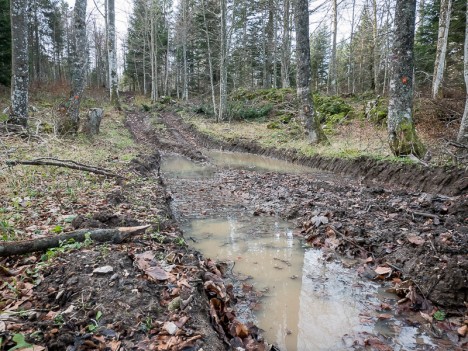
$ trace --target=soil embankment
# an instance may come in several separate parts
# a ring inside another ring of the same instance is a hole
[[[332,172],[357,179],[371,186],[377,184],[389,186],[396,188],[411,189],[431,193],[438,193],[451,196],[462,195],[468,193],[468,175],[465,169],[456,168],[452,166],[442,167],[428,167],[417,164],[404,164],[372,159],[368,157],[361,157],[354,159],[331,158],[318,155],[306,156],[295,150],[287,150],[275,148],[267,148],[260,145],[253,140],[230,139],[223,139],[222,136],[214,137],[200,132],[192,125],[188,125],[180,118],[169,114],[165,116],[170,120],[177,119],[176,123],[192,134],[196,134],[201,145],[210,148],[220,148],[227,151],[247,152],[272,157],[314,168]]]

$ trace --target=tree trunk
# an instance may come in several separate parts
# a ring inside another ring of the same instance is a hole
[[[182,0],[182,4],[183,8],[182,7],[183,15],[183,24],[184,22],[183,29],[183,85],[182,98],[186,100],[188,100],[188,79],[187,46],[187,29],[188,31],[187,25],[188,27],[187,18],[187,0]]]
[[[448,34],[450,25],[451,17],[452,0],[441,0],[440,8],[439,23],[438,39],[437,44],[436,57],[434,65],[434,71],[432,87],[432,94],[433,98],[439,97],[441,84],[442,84],[443,76],[445,68],[446,54],[447,54]]]
[[[11,91],[11,106],[9,122],[27,127],[28,118],[28,94],[29,80],[28,41],[27,0],[11,0],[10,5],[11,26],[12,44],[12,68]]]
[[[376,0],[372,0],[373,10],[373,62],[374,84],[374,89],[376,95],[378,95],[380,90],[379,85],[379,54],[378,37],[378,33],[377,10],[377,2]]]
[[[337,0],[332,0],[332,49],[330,61],[330,76],[329,83],[330,93],[333,95],[337,95],[337,61],[336,57],[337,43]]]
[[[210,83],[211,90],[212,100],[214,115],[217,116],[217,110],[216,101],[215,90],[213,72],[213,68],[211,52],[210,40],[207,23],[206,18],[206,13],[204,0],[202,0],[202,6],[204,25],[206,37],[208,53],[208,63],[209,67]]]
[[[290,49],[290,0],[284,0],[283,15],[283,34],[282,41],[281,64],[281,70],[282,88],[290,88],[290,79],[289,75],[290,63],[290,58],[291,54]]]
[[[466,99],[464,112],[461,124],[458,135],[457,141],[464,144],[468,144],[468,7],[467,5],[466,14],[466,25],[465,32],[464,55],[464,76],[467,94]]]
[[[295,9],[296,35],[297,88],[297,94],[300,106],[300,116],[305,126],[309,142],[312,143],[327,142],[327,139],[320,125],[315,112],[311,95],[310,86],[311,78],[310,55],[309,26],[308,0],[296,0]]]
[[[353,38],[354,40],[354,35],[355,17],[354,19],[355,11],[355,6],[356,0],[353,0],[352,5],[352,11],[350,39],[350,45],[348,61],[348,93],[350,93],[354,94],[355,90],[354,68],[353,46],[354,45]]]
[[[75,3],[73,18],[73,30],[71,48],[71,82],[72,88],[68,104],[67,118],[58,128],[61,133],[75,133],[78,131],[79,123],[79,113],[80,105],[85,85],[86,72],[87,68],[87,46],[86,23],[86,10],[87,0],[76,0]]]
[[[116,51],[116,41],[115,18],[115,0],[107,0],[108,9],[107,13],[108,17],[107,25],[108,23],[108,46],[109,68],[109,78],[110,96],[110,100],[113,106],[120,109],[120,104],[118,92],[117,60]]]
[[[388,125],[389,145],[394,155],[399,156],[412,154],[418,157],[424,156],[425,151],[424,147],[417,137],[412,117],[413,113],[413,94],[414,62],[414,43],[416,0],[397,0],[396,4],[395,21],[395,35],[392,56],[391,55],[392,73],[390,84],[390,93],[388,113]]]
[[[227,7],[226,0],[221,0],[221,21],[220,50],[220,92],[219,113],[217,121],[222,120],[225,118],[227,110],[227,28],[226,19],[227,11]]]

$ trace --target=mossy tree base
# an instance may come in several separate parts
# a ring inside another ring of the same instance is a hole
[[[425,155],[426,149],[422,142],[419,139],[416,133],[413,123],[409,122],[402,122],[396,129],[395,131],[389,131],[389,145],[392,152],[395,156],[403,156],[414,155],[421,158]]]

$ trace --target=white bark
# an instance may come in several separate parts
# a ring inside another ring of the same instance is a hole
[[[116,45],[115,15],[115,0],[107,0],[108,9],[107,13],[108,17],[107,23],[108,25],[108,46],[109,68],[109,76],[110,98],[111,103],[116,107],[120,107],[119,97],[118,92],[118,81],[117,68]]]
[[[463,116],[457,139],[460,143],[468,144],[468,8],[467,6],[466,17],[465,39],[464,48],[464,76],[467,94],[466,97],[465,107]]]
[[[12,69],[11,92],[11,108],[9,120],[13,123],[26,126],[28,119],[28,92],[29,82],[28,41],[27,0],[11,0],[10,7],[12,42]]]
[[[330,67],[329,86],[331,94],[336,95],[337,93],[337,64],[336,59],[337,37],[337,0],[332,0],[332,49],[330,63]]]
[[[211,52],[210,40],[207,23],[206,18],[206,13],[204,0],[202,0],[202,6],[204,25],[207,43],[208,55],[208,61],[209,69],[210,81],[212,100],[214,115],[217,116],[217,112],[216,99],[214,81],[213,72],[213,68]]]
[[[182,0],[183,22],[183,39],[182,37],[183,43],[183,85],[182,98],[186,100],[188,100],[188,74],[187,51],[187,32],[188,28],[187,17],[187,0]]]
[[[72,88],[69,100],[68,115],[68,120],[63,123],[59,128],[62,133],[66,133],[70,132],[75,133],[78,131],[79,121],[79,109],[85,85],[85,81],[88,61],[86,26],[86,12],[87,0],[76,0],[73,15],[73,30],[71,48],[71,82]]]
[[[227,7],[226,0],[221,0],[221,20],[220,51],[220,94],[219,111],[218,120],[223,120],[225,117],[227,109],[227,23],[226,25]]]
[[[373,12],[373,54],[374,84],[374,90],[376,95],[379,94],[379,58],[378,37],[378,33],[377,10],[377,4],[376,0],[372,0]]]
[[[432,94],[433,98],[438,97],[444,74],[448,40],[448,35],[450,24],[451,18],[452,0],[441,0],[440,14],[439,19],[439,26],[437,48],[436,53],[436,57],[434,67],[434,73],[432,87]]]

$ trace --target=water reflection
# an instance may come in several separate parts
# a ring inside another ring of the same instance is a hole
[[[265,338],[285,351],[332,350],[353,349],[342,340],[345,335],[352,339],[361,332],[378,333],[388,336],[389,342],[395,350],[416,350],[421,342],[430,346],[430,339],[414,327],[399,326],[401,322],[396,319],[387,322],[386,326],[371,321],[370,317],[377,315],[376,308],[381,303],[379,286],[373,282],[360,280],[355,271],[348,269],[336,262],[326,262],[320,250],[302,249],[298,241],[293,239],[291,228],[286,222],[270,217],[236,218],[231,217],[227,219],[200,219],[192,220],[183,228],[186,236],[195,240],[193,246],[208,258],[235,261],[235,272],[253,277],[252,281],[257,289],[265,293],[261,310],[256,313],[258,325],[265,330]],[[368,317],[361,320],[362,315]]]

